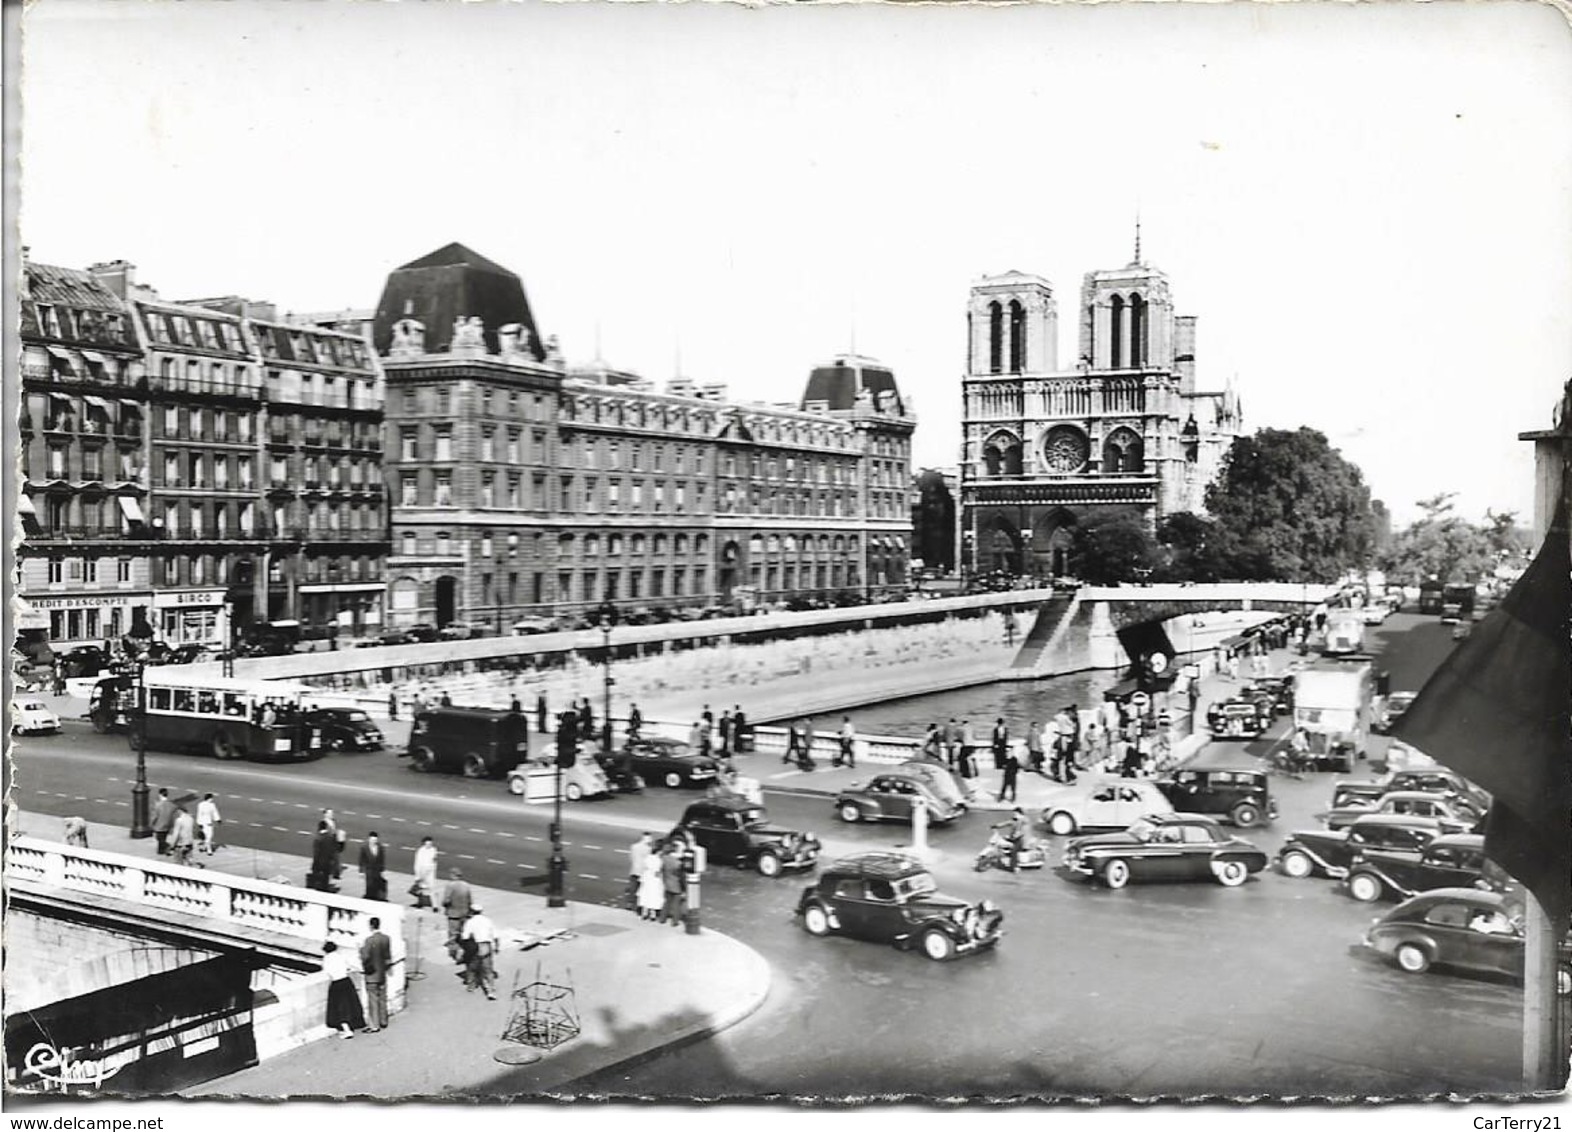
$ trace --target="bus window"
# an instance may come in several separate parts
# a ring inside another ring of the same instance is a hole
[[[170,711],[171,699],[171,690],[166,688],[154,688],[148,690],[150,710],[161,711]]]
[[[224,695],[224,714],[232,717],[243,718],[247,715],[246,698],[241,694],[227,691]]]
[[[214,691],[205,689],[198,692],[198,703],[197,710],[204,714],[217,714],[219,710],[218,697]]]
[[[172,710],[176,712],[193,712],[195,708],[195,695],[191,689],[174,689]]]

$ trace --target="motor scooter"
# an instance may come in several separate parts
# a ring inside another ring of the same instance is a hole
[[[1000,827],[991,830],[988,841],[977,855],[973,869],[979,873],[992,868],[1010,870],[1011,842]],[[1029,841],[1023,846],[1016,863],[1018,868],[1027,869],[1041,868],[1046,864],[1047,854],[1041,841]]]

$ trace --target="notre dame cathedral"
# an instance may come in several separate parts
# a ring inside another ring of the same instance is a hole
[[[1141,261],[1138,236],[1134,260],[1123,269],[1092,271],[1083,278],[1079,307],[1079,348],[1072,368],[1060,368],[1057,347],[1058,311],[1051,285],[1042,277],[1013,271],[974,283],[968,309],[968,366],[964,380],[959,522],[963,564],[971,569],[1047,578],[1065,574],[1074,526],[1096,515],[1128,511],[1152,529],[1165,514],[1203,510],[1204,492],[1242,426],[1240,406],[1234,392],[1198,392],[1195,380],[1196,317],[1175,315],[1166,275]]]

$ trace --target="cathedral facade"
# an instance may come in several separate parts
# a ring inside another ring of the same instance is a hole
[[[1051,285],[1042,277],[1014,271],[981,279],[971,288],[968,310],[968,362],[963,384],[959,523],[962,565],[973,572],[1047,578],[1066,574],[1075,527],[1118,511],[1135,516],[1151,531],[1166,514],[1204,511],[1204,493],[1243,422],[1233,391],[1200,392],[1195,381],[1196,318],[1175,313],[1166,275],[1142,262],[1138,249],[1127,267],[1086,273],[1075,313],[1079,344],[1073,367],[1060,368],[1057,339],[1059,312]]]

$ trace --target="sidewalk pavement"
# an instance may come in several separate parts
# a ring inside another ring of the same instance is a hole
[[[474,887],[474,893],[501,932],[495,1002],[466,989],[444,949],[446,923],[442,913],[405,911],[404,932],[410,966],[406,1005],[385,1030],[348,1039],[328,1035],[246,1070],[183,1091],[185,1097],[426,1097],[571,1095],[574,1081],[719,1032],[748,1016],[766,1000],[772,979],[767,962],[750,947],[708,928],[693,936],[680,927],[643,922],[631,911],[577,903],[550,910],[543,895]],[[497,1059],[531,1049],[501,1037],[516,1008],[512,993],[539,978],[573,986],[581,1035],[555,1048],[533,1064],[512,1065]],[[195,858],[209,869],[268,878],[303,878],[310,865],[304,857],[223,846],[212,856]],[[157,853],[153,839],[132,840],[124,828],[91,822],[88,843],[96,849],[152,859]],[[52,816],[20,813],[14,831],[52,840],[61,839],[62,820]],[[413,876],[388,872],[389,892],[403,902]],[[358,875],[347,869],[344,891],[354,895],[360,887]],[[539,938],[560,931],[568,935],[537,946]]]

